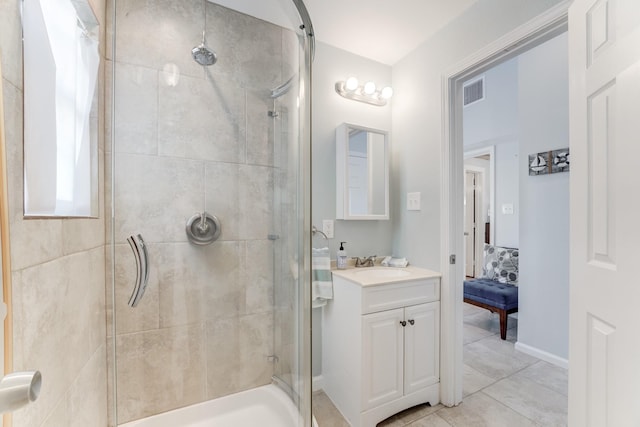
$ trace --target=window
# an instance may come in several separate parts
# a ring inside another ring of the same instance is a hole
[[[23,19],[24,51],[24,202],[25,216],[96,216],[98,212],[97,187],[97,114],[94,110],[100,58],[98,48],[98,24],[89,5],[83,0],[24,0]]]

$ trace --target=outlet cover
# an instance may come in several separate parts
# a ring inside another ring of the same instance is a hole
[[[512,204],[503,204],[502,207],[502,213],[505,215],[513,215],[514,213],[514,205]]]
[[[420,211],[421,209],[421,193],[419,192],[414,192],[410,193],[407,193],[407,210],[410,211]]]

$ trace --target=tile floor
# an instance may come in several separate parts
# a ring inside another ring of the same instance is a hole
[[[463,401],[458,407],[450,408],[439,405],[434,407],[420,405],[393,416],[380,423],[377,427],[448,427],[452,426],[465,427],[517,427],[534,426],[557,427],[567,426],[567,371],[515,350],[514,345],[517,335],[517,319],[510,317],[508,324],[509,328],[506,341],[500,340],[498,315],[465,303],[464,320],[464,372]],[[313,394],[313,410],[320,427],[350,427],[326,395],[320,391]]]

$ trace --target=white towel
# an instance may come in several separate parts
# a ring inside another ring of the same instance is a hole
[[[403,257],[404,258],[393,258],[390,260],[389,261],[389,267],[407,267],[408,263],[407,259]]]
[[[409,263],[408,262],[406,258],[394,258],[390,256],[386,256],[381,263],[382,266],[387,267],[407,267]]]
[[[329,247],[319,248],[320,249],[312,248],[312,308],[321,307],[325,305],[328,300],[333,298],[333,290]]]

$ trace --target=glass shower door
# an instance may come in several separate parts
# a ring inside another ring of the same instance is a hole
[[[304,89],[309,87],[310,46],[297,21],[283,26],[207,1],[158,0],[145,3],[122,0],[113,3],[114,42],[109,73],[113,82],[111,144],[107,151],[109,208],[113,214],[109,232],[112,283],[109,337],[111,344],[111,425],[117,425],[271,383],[274,377],[299,406],[302,426],[310,422],[309,265],[309,98]],[[198,223],[200,214],[213,215],[219,221],[220,235],[212,243],[189,241],[186,222],[191,218],[204,229],[214,223]],[[203,66],[192,57],[192,51],[202,45],[216,54],[217,62]],[[293,2],[271,0],[288,17],[297,13]],[[136,288],[139,296],[134,307],[128,304]]]

